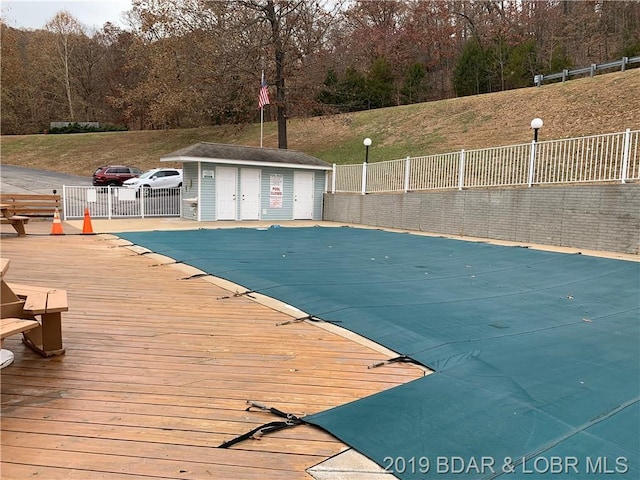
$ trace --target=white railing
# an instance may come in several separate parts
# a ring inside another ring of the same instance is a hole
[[[407,187],[404,191],[447,188],[454,188],[458,186],[459,164],[459,153],[448,153],[446,154],[407,158],[404,163],[409,168]]]
[[[361,191],[363,178],[363,173],[364,166],[356,165],[344,165],[340,167],[339,174],[336,174],[334,165],[334,171],[332,177],[332,191],[336,192],[357,192]]]
[[[512,186],[526,186],[563,183],[614,182],[640,181],[640,130],[624,132],[558,140],[542,141],[510,146],[454,152],[450,153],[355,165],[334,165],[330,184],[332,193],[368,193],[420,191],[418,190]]]
[[[463,181],[459,188],[484,187],[489,187],[507,185],[527,185],[529,160],[532,144],[522,144],[511,146],[466,151],[464,161],[464,176]]]
[[[623,173],[622,167],[624,162],[625,134],[609,134],[571,139],[563,141],[553,141],[539,142],[537,146],[536,177],[536,183],[546,183],[600,182],[620,180]],[[638,132],[634,132],[637,144]]]
[[[402,162],[392,161],[382,162],[367,164],[366,169],[366,180],[367,178],[366,188],[368,192],[390,192],[402,190],[404,188],[405,176],[405,166]]]
[[[63,186],[63,211],[64,219],[82,218],[87,207],[92,218],[112,218],[166,216],[181,216],[182,203],[181,188],[173,188],[144,189],[140,192],[126,187],[113,187]]]

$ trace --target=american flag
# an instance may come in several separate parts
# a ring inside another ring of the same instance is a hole
[[[264,71],[262,71],[261,88],[260,87],[259,100],[258,107],[261,109],[266,105],[270,104],[268,87],[264,75]]]

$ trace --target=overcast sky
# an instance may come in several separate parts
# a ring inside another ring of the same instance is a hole
[[[59,11],[64,10],[68,11],[81,23],[86,27],[100,29],[107,21],[120,26],[125,26],[121,19],[121,13],[131,9],[131,0],[0,0],[2,18],[10,27],[25,29],[36,29],[43,28]]]

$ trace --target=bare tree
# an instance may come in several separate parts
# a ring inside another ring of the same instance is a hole
[[[328,20],[331,11],[335,12],[341,7],[343,2],[333,2],[328,10],[326,3],[316,0],[244,0],[239,3],[256,14],[254,22],[265,25],[267,34],[260,38],[262,43],[255,46],[258,51],[272,53],[274,68],[274,81],[276,88],[276,114],[278,130],[278,147],[284,149],[288,147],[287,131],[288,105],[288,94],[286,81],[292,79],[306,62],[307,57],[318,54],[327,32],[332,26],[332,22]]]
[[[269,27],[269,33],[266,44],[261,46],[265,51],[270,46],[273,50],[275,70],[276,102],[276,113],[278,129],[278,147],[285,150],[288,146],[287,133],[287,97],[285,87],[285,76],[286,46],[291,39],[293,19],[289,17],[297,16],[297,10],[305,3],[301,0],[293,1],[280,1],[268,0],[264,1],[254,0],[248,0],[240,3],[258,13],[257,22],[266,22]]]
[[[45,25],[45,29],[51,31],[55,36],[55,45],[57,52],[56,62],[60,68],[60,71],[65,89],[69,116],[69,120],[75,120],[75,116],[72,97],[71,62],[75,42],[77,38],[84,35],[82,28],[76,19],[67,11],[64,10],[57,13],[54,18]]]

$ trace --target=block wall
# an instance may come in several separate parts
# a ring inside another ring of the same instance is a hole
[[[324,220],[393,228],[539,244],[634,254],[640,254],[640,184],[610,184],[604,185],[552,186],[527,188],[483,189],[413,192],[394,194],[324,194]]]

